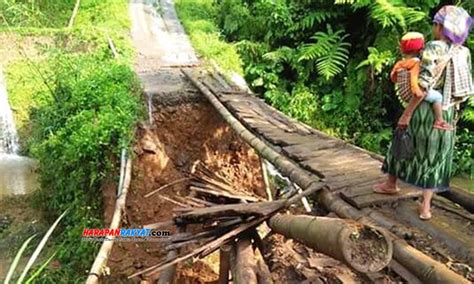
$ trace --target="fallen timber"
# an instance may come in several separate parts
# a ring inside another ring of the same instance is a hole
[[[240,137],[254,148],[259,154],[277,167],[283,174],[287,176],[294,182],[304,189],[310,187],[313,182],[318,182],[320,175],[315,175],[304,170],[264,142],[249,130],[236,118],[232,114],[209,88],[208,88],[188,70],[183,70],[183,72],[191,81],[204,95],[230,126]],[[394,257],[399,263],[407,268],[422,281],[430,281],[430,283],[469,283],[467,280],[449,269],[444,265],[435,261],[430,257],[422,253],[410,246],[404,241],[393,235],[394,249]],[[315,199],[322,205],[342,217],[356,220],[362,217],[362,213],[360,211],[348,204],[338,196],[335,196],[327,191],[321,191],[315,194]],[[373,218],[365,216],[362,220],[367,224],[372,224],[383,225]],[[380,156],[369,155],[380,161]]]
[[[369,273],[378,272],[388,265],[392,258],[392,243],[385,230],[378,230],[372,227],[362,225],[354,221],[324,217],[316,217],[304,215],[297,215],[295,216],[289,215],[278,214],[269,219],[268,223],[270,228],[274,231],[287,237],[295,239],[305,245],[345,263],[358,272]]]
[[[237,217],[239,224],[227,225],[227,229],[222,231],[220,236],[211,237],[218,231],[213,229],[190,236],[190,240],[184,239],[180,236],[174,236],[171,241],[176,242],[187,240],[177,245],[182,247],[199,243],[199,239],[205,235],[207,237],[201,239],[201,245],[197,248],[186,254],[169,259],[131,275],[130,278],[140,275],[150,276],[160,271],[167,270],[178,262],[194,256],[202,258],[237,238],[230,256],[230,268],[232,272],[234,283],[261,283],[256,280],[258,275],[269,272],[261,264],[257,265],[252,254],[250,236],[252,235],[251,230],[268,219],[270,226],[276,232],[297,240],[306,245],[345,263],[357,271],[362,272],[373,272],[380,271],[390,262],[392,255],[392,244],[384,232],[370,226],[363,226],[353,221],[322,217],[274,215],[279,211],[287,208],[292,204],[297,202],[304,196],[316,193],[313,188],[286,200],[248,204],[241,204],[219,205],[208,208],[200,208],[181,214],[174,218],[176,225],[181,226],[195,223],[202,216],[216,223],[226,212],[230,212],[230,217]],[[167,247],[172,250],[178,246]],[[243,212],[239,218],[238,212]],[[259,240],[253,239],[256,244]],[[262,208],[259,213],[258,207]]]
[[[191,257],[197,256],[202,258],[217,250],[223,244],[234,238],[243,232],[255,227],[268,219],[275,213],[286,208],[291,205],[297,202],[302,198],[310,195],[324,187],[326,185],[320,182],[318,185],[304,191],[304,192],[287,199],[276,208],[265,215],[255,216],[248,218],[237,227],[212,240],[207,239],[205,245],[187,254],[175,258],[171,260],[166,260],[162,262],[140,271],[129,276],[131,278],[144,274],[150,275],[160,271],[177,263]],[[225,204],[220,206],[226,206]]]

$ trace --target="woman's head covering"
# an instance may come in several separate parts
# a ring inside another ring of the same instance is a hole
[[[423,34],[416,32],[407,32],[401,39],[400,44],[400,48],[402,52],[402,53],[406,54],[411,53],[419,53],[424,46],[424,38]]]
[[[434,17],[433,22],[440,24],[443,26],[442,32],[445,37],[449,39],[452,43],[457,44],[463,44],[466,40],[468,36],[471,26],[474,20],[463,8],[451,5],[446,5],[439,10]]]

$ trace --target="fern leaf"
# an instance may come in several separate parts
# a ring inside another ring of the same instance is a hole
[[[329,25],[327,33],[322,32],[318,32],[311,38],[317,41],[316,43],[308,44],[302,47],[298,61],[309,61],[314,64],[318,73],[319,74],[327,79],[331,78],[342,72],[349,58],[349,50],[350,44],[344,41],[348,36],[343,30],[339,30],[334,33]]]

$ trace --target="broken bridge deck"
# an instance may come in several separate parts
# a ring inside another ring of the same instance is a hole
[[[201,74],[201,80],[233,114],[246,127],[265,141],[273,148],[289,158],[303,168],[315,174],[324,180],[333,192],[339,193],[343,199],[359,209],[373,205],[394,202],[400,200],[414,198],[420,196],[422,192],[407,184],[400,183],[401,191],[394,195],[377,194],[372,191],[372,185],[384,179],[385,175],[381,171],[382,157],[355,146],[347,142],[311,128],[286,116],[265,103],[262,99],[245,91],[235,89],[211,76]]]

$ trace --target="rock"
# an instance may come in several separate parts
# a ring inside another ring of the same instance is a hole
[[[156,144],[149,140],[143,140],[142,143],[142,148],[144,152],[156,154],[157,149]]]

